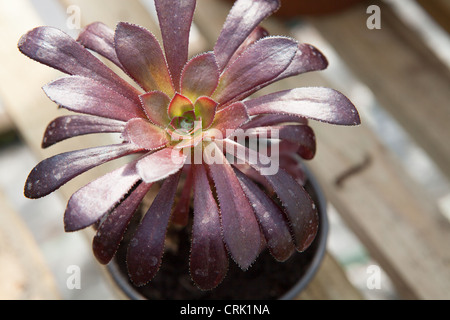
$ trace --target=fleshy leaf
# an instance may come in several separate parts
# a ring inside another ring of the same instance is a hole
[[[228,256],[223,241],[220,220],[219,208],[213,195],[204,165],[194,165],[194,219],[192,233],[190,264],[190,269],[191,277],[198,287],[204,290],[209,290],[214,288],[221,283],[227,272],[228,268]]]
[[[25,184],[25,196],[32,198],[39,198],[47,195],[54,191],[75,177],[92,168],[123,156],[141,151],[140,147],[130,144],[121,144],[117,145],[113,145],[97,147],[67,152],[42,160],[30,173]]]
[[[188,56],[189,35],[196,4],[196,0],[181,0],[175,1],[159,0],[155,0],[155,5],[161,30],[165,52],[171,76],[176,87],[175,86],[176,91],[180,91],[178,87],[183,67],[186,63]]]
[[[70,115],[66,116],[60,116],[49,123],[44,134],[42,144],[42,148],[46,148],[54,144],[72,137],[89,134],[98,133],[109,133],[122,132],[125,127],[125,122],[111,119],[92,116],[74,115]]]
[[[169,222],[180,173],[178,173],[167,178],[164,182],[156,197],[153,201],[151,206],[138,226],[135,233],[130,241],[127,253],[127,266],[130,277],[133,283],[138,286],[142,286],[151,280],[157,272],[161,264],[167,227]]]
[[[247,197],[252,204],[254,211],[266,240],[268,249],[275,258],[279,261],[285,261],[291,256],[295,249],[289,227],[282,211],[275,202],[271,199],[253,182],[238,170],[235,170],[236,174]]]
[[[241,128],[245,130],[250,128],[270,126],[277,125],[285,123],[295,123],[304,124],[304,125],[308,124],[308,119],[296,116],[286,115],[268,114],[270,115],[261,115],[254,117],[247,123]]]
[[[264,28],[260,26],[257,26],[250,34],[246,39],[239,47],[235,52],[228,63],[228,65],[232,64],[246,49],[259,40],[269,35],[269,32]]]
[[[217,146],[210,144],[216,147],[212,150],[205,147],[204,157],[214,181],[217,194],[219,200],[224,241],[231,256],[241,269],[246,270],[255,260],[260,253],[261,245],[261,236],[260,229],[251,205],[245,195],[232,167]],[[215,152],[214,158],[209,152]],[[214,159],[219,159],[219,163],[215,163]]]
[[[200,117],[202,118],[202,125],[203,129],[205,129],[209,128],[212,124],[216,114],[216,109],[218,104],[215,101],[208,97],[204,96],[202,96],[197,99],[194,105],[195,114]]]
[[[186,65],[183,70],[181,78],[181,93],[192,101],[196,101],[197,98],[201,96],[210,96],[214,91],[218,85],[220,73],[214,54],[209,52],[197,56],[191,59]]]
[[[166,178],[171,175],[175,174],[177,172],[182,168],[187,157],[181,152],[175,149],[171,148],[164,148],[146,156],[139,160],[136,166],[139,174],[144,182],[149,183],[155,182]]]
[[[178,200],[172,214],[171,222],[176,225],[184,227],[188,224],[191,205],[191,200],[193,185],[193,170],[191,164],[185,164],[183,170],[185,174],[185,178],[180,193]]]
[[[115,48],[119,60],[130,76],[146,91],[162,91],[171,97],[174,92],[172,82],[164,55],[158,41],[152,33],[142,27],[124,22],[120,22],[117,26],[115,34]]]
[[[165,93],[158,91],[152,91],[144,94],[140,96],[141,101],[145,112],[147,116],[154,124],[164,128],[170,123],[170,119],[167,112],[169,104],[171,100]]]
[[[124,121],[138,117],[145,118],[145,114],[140,106],[116,92],[96,81],[88,78],[77,76],[69,76],[53,81],[42,88],[50,99],[59,105],[67,109],[72,111]]]
[[[136,145],[144,149],[151,150],[155,150],[161,148],[169,143],[168,135],[164,130],[157,126],[144,119],[139,118],[135,118],[127,122],[123,135],[124,139],[131,142]]]
[[[223,105],[231,101],[240,100],[249,95],[247,93],[260,85],[268,82],[280,75],[290,64],[297,50],[297,44],[294,40],[284,37],[269,37],[260,40],[249,48],[232,64],[221,75],[218,87],[211,97],[216,101]]]
[[[136,169],[136,161],[133,161],[91,182],[74,193],[69,200],[64,217],[65,229],[67,232],[80,230],[91,225],[96,222],[106,214],[112,211],[116,205],[126,197],[128,193],[141,179]]]
[[[314,132],[311,127],[304,125],[281,125],[283,126],[262,127],[250,128],[245,131],[241,132],[237,135],[235,135],[239,137],[241,135],[251,138],[278,139],[285,140],[293,143],[298,146],[297,151],[300,147],[302,151],[299,151],[304,159],[310,160],[314,157],[316,150],[316,141]]]
[[[328,62],[326,58],[318,49],[313,46],[309,44],[301,43],[299,45],[295,56],[288,68],[275,79],[270,83],[278,81],[285,78],[302,74],[307,72],[323,70],[328,67]]]
[[[344,125],[356,125],[360,124],[360,120],[359,115],[355,107],[348,98],[338,91],[329,88],[313,87],[299,88],[277,92],[248,100],[245,103],[248,109],[249,115],[270,114],[286,114],[308,118],[333,124]]]
[[[280,0],[237,0],[234,4],[227,17],[225,23],[214,48],[214,52],[221,70],[223,70],[235,52],[239,47],[251,33],[265,18],[269,16],[280,7]]]
[[[125,81],[99,60],[84,47],[64,32],[56,28],[44,26],[33,29],[23,36],[19,41],[18,47],[23,54],[37,61],[70,75],[77,75],[93,79],[101,83],[131,100],[136,104],[139,104],[139,91]]]
[[[77,41],[85,47],[96,52],[104,57],[108,59],[121,68],[123,68],[117,56],[114,46],[114,31],[103,23],[101,22],[95,22],[86,26],[80,33],[78,37]]]
[[[245,161],[262,175],[272,187],[283,206],[292,230],[295,245],[297,250],[301,252],[307,249],[315,238],[318,228],[318,216],[316,206],[307,192],[295,179],[280,168],[275,172],[263,172],[268,166],[269,161],[262,154],[247,148],[230,140],[224,140],[226,144],[230,144],[237,149],[233,154],[238,158]]]
[[[137,210],[144,197],[151,187],[151,184],[140,183],[118,206],[114,208],[112,212],[108,214],[100,224],[93,239],[92,246],[94,254],[98,261],[103,264],[109,263],[114,256],[124,235],[124,234],[131,219]]]
[[[211,126],[212,132],[214,136],[217,130],[220,132],[221,136],[215,138],[225,138],[231,135],[238,128],[247,123],[250,119],[247,112],[245,105],[241,102],[236,102],[218,111],[217,112],[215,118]]]
[[[168,110],[169,117],[172,118],[177,117],[181,117],[184,113],[189,111],[193,111],[194,109],[193,103],[186,97],[177,93],[176,93],[172,99],[169,105]]]

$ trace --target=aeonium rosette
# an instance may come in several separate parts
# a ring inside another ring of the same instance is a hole
[[[113,30],[99,22],[88,25],[75,40],[60,30],[50,27],[39,27],[29,32],[19,40],[19,50],[32,59],[69,74],[44,86],[45,94],[58,105],[83,115],[68,115],[57,118],[48,125],[41,145],[45,148],[71,137],[96,133],[121,133],[121,143],[62,153],[41,161],[31,172],[25,185],[25,196],[32,198],[44,197],[87,170],[123,156],[136,154],[132,161],[91,182],[74,193],[69,200],[64,217],[65,231],[76,231],[95,224],[96,234],[93,240],[93,253],[101,263],[107,264],[114,256],[132,217],[153,185],[160,184],[159,192],[138,225],[128,246],[127,265],[131,280],[137,285],[143,285],[154,277],[162,261],[166,231],[170,223],[187,225],[193,207],[190,267],[192,280],[202,289],[211,289],[218,285],[226,275],[229,255],[244,271],[252,264],[265,246],[278,261],[285,261],[296,251],[304,251],[314,239],[318,226],[318,216],[314,204],[302,185],[303,173],[295,156],[310,160],[315,154],[315,136],[306,118],[341,125],[359,125],[359,116],[353,104],[342,94],[329,88],[299,88],[277,92],[257,97],[250,97],[258,90],[281,79],[326,68],[327,60],[315,47],[285,37],[271,36],[258,24],[280,7],[278,0],[237,0],[231,10],[213,50],[188,58],[188,41],[196,0],[155,0],[163,43],[163,49],[153,34],[140,26],[122,22]],[[267,156],[237,140],[243,131],[248,138],[263,139],[277,145],[280,168],[266,175]],[[120,77],[93,55],[92,51],[113,62],[140,86],[140,90]],[[185,183],[175,206],[177,188],[180,183]],[[193,161],[195,150],[200,150],[200,161]]]

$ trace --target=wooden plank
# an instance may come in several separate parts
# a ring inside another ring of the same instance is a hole
[[[450,114],[449,110],[450,92],[450,70],[423,42],[419,35],[412,31],[401,22],[388,5],[380,2],[381,18],[381,30],[369,30],[366,26],[367,15],[366,10],[371,1],[356,6],[338,15],[333,15],[309,20],[321,34],[333,47],[355,75],[371,89],[381,104],[404,128],[420,147],[424,149],[446,176],[450,178],[450,145],[448,141],[450,137]]]
[[[43,258],[39,248],[30,232],[18,214],[14,211],[1,190],[0,191],[0,296],[0,300],[30,300],[34,299],[41,300],[53,300],[60,299],[60,295],[56,287],[55,281]]]
[[[343,270],[337,261],[330,254],[326,254],[322,263],[316,275],[306,289],[295,298],[295,300],[362,300],[363,298],[362,294],[354,287],[349,285],[347,278]]]

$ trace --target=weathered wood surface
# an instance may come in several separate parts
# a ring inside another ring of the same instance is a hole
[[[55,300],[60,298],[53,276],[36,243],[28,228],[17,213],[12,208],[8,200],[0,189],[0,300]]]

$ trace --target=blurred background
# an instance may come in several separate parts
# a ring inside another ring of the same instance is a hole
[[[450,0],[345,1],[283,0],[281,9],[263,24],[272,35],[287,35],[318,47],[329,60],[329,68],[325,71],[297,76],[265,88],[264,92],[303,86],[327,86],[341,91],[353,101],[361,114],[362,126],[345,128],[313,123],[318,143],[317,157],[307,163],[320,182],[327,198],[330,227],[327,255],[314,280],[298,299],[450,299],[450,183],[450,37]],[[61,152],[105,143],[109,137],[93,136],[71,139],[45,150],[39,147],[47,123],[65,113],[45,97],[40,87],[63,74],[32,61],[18,52],[17,43],[21,35],[40,25],[56,26],[75,38],[83,26],[99,20],[113,28],[121,20],[144,26],[160,37],[152,0],[0,0],[0,192],[0,299],[118,299],[122,297],[91,253],[91,232],[63,233],[63,215],[68,197],[91,178],[108,170],[109,165],[104,165],[75,179],[53,194],[36,201],[23,197],[23,186],[29,172],[41,159]],[[198,0],[191,38],[191,55],[211,50],[233,1],[223,0]],[[79,270],[81,283],[74,283],[72,277]]]

